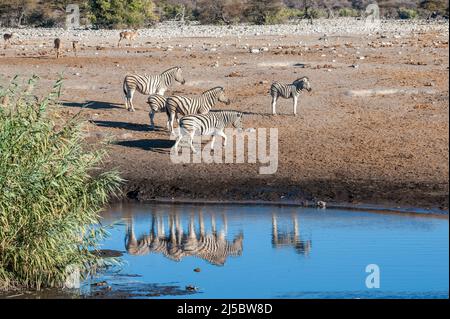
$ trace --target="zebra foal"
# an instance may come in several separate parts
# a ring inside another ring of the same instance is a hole
[[[179,115],[183,116],[187,115],[200,114],[207,114],[211,109],[217,102],[222,102],[228,105],[232,102],[226,97],[224,88],[220,87],[216,87],[202,93],[202,95],[198,97],[191,98],[182,96],[171,96],[167,98],[166,105],[166,112],[168,117],[168,121],[167,126],[170,132],[173,133],[173,125],[175,118]]]
[[[125,97],[127,110],[134,112],[135,110],[132,101],[135,91],[145,95],[155,94],[164,95],[165,91],[176,81],[182,84],[185,84],[185,80],[183,76],[181,67],[174,67],[169,69],[158,75],[141,75],[135,74],[127,75],[124,80],[123,85],[123,90]]]
[[[214,149],[215,137],[218,135],[224,138],[223,146],[226,146],[227,138],[223,130],[228,126],[231,125],[235,128],[242,129],[242,121],[243,113],[236,111],[212,111],[207,114],[201,114],[185,116],[181,118],[179,123],[180,127],[180,133],[177,138],[174,148],[176,153],[178,152],[178,144],[186,133],[190,136],[190,147],[193,153],[197,153],[193,145],[193,140],[194,136],[197,131],[202,135],[212,135],[211,149]]]
[[[291,84],[284,84],[277,82],[273,83],[270,89],[270,93],[272,97],[272,114],[276,116],[276,104],[279,97],[287,99],[292,98],[293,100],[293,114],[297,116],[297,108],[298,98],[302,90],[312,91],[309,79],[308,77],[303,77],[296,80]]]

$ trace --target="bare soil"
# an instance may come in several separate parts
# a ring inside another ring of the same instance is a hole
[[[448,33],[422,32],[407,36],[386,38],[378,34],[367,36],[335,36],[324,39],[319,35],[274,37],[257,35],[240,40],[231,37],[217,38],[173,38],[166,41],[150,38],[141,38],[131,47],[115,48],[117,39],[104,39],[101,45],[91,42],[83,45],[77,58],[69,51],[56,61],[50,47],[52,39],[44,40],[44,48],[33,49],[38,43],[31,38],[0,52],[0,83],[4,84],[16,74],[27,77],[34,73],[41,77],[40,92],[47,91],[59,72],[64,72],[65,82],[62,99],[63,115],[68,117],[78,112],[84,106],[83,114],[89,121],[87,142],[93,147],[109,134],[114,142],[108,145],[109,155],[101,169],[117,168],[125,179],[124,194],[129,198],[141,200],[166,199],[295,201],[303,202],[319,200],[335,202],[383,204],[448,209],[449,100]],[[176,65],[182,66],[187,83],[174,85],[166,94],[196,95],[214,86],[223,86],[233,103],[229,106],[218,105],[216,109],[233,109],[245,112],[245,126],[253,128],[279,128],[279,170],[273,175],[258,175],[259,164],[172,164],[169,154],[172,143],[165,128],[166,114],[156,114],[156,131],[150,131],[146,97],[137,93],[135,100],[136,113],[126,112],[121,83],[128,72],[156,74]],[[301,76],[309,76],[314,91],[302,95],[299,102],[299,117],[292,116],[291,100],[279,100],[278,115],[272,117],[268,90],[272,81],[290,82]],[[349,96],[346,91],[368,89],[415,89],[417,94],[406,93],[368,96]],[[257,54],[248,53],[251,47],[268,47],[270,51]]]

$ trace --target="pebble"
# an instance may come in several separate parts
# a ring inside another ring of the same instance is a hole
[[[184,288],[188,291],[197,291],[198,289],[199,288],[192,285],[189,285]]]
[[[327,203],[323,201],[318,201],[316,204],[317,207],[320,208],[325,209],[327,205]]]

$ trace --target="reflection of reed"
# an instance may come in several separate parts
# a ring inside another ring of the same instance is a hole
[[[292,215],[292,231],[280,231],[276,214],[272,214],[272,246],[275,248],[285,247],[289,246],[293,246],[298,254],[307,255],[309,254],[312,247],[311,240],[302,240],[300,235],[299,230],[298,220],[296,215]]]
[[[243,249],[243,235],[239,234],[231,241],[226,240],[227,230],[227,221],[225,216],[223,216],[222,228],[217,233],[215,216],[211,214],[211,231],[206,233],[203,212],[197,213],[197,228],[195,224],[195,214],[190,214],[187,229],[187,233],[184,232],[183,225],[180,219],[180,215],[176,212],[172,212],[166,216],[158,214],[152,214],[150,233],[141,237],[140,239],[136,239],[134,232],[134,227],[133,222],[129,223],[125,240],[127,252],[133,255],[143,255],[151,253],[161,253],[165,256],[175,261],[180,261],[183,257],[192,256],[198,257],[205,260],[214,265],[224,265],[228,256],[241,256]],[[167,220],[168,226],[166,235],[165,219]]]

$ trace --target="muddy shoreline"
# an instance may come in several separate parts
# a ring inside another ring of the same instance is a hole
[[[390,184],[379,182],[375,182],[311,181],[295,184],[288,181],[275,181],[269,186],[258,181],[244,180],[228,183],[221,181],[217,183],[211,182],[206,185],[204,180],[200,183],[174,183],[143,179],[144,180],[130,180],[123,187],[123,193],[120,197],[113,199],[112,203],[124,201],[173,203],[177,204],[190,203],[221,204],[281,205],[308,207],[315,207],[318,201],[326,201],[328,208],[338,208],[386,210],[406,213],[408,211],[442,215],[448,215],[449,209],[448,184],[426,183],[413,182],[409,183]]]

